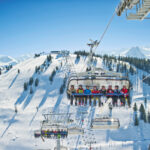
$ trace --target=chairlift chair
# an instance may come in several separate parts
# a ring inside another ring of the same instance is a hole
[[[126,77],[122,76],[122,74],[110,71],[102,70],[104,69],[98,68],[100,69],[95,69],[95,71],[93,72],[85,72],[77,74],[72,74],[69,79],[68,81],[67,90],[67,94],[69,99],[72,96],[77,96],[77,94],[74,94],[70,93],[71,84],[72,85],[74,85],[74,88],[77,89],[79,85],[83,85],[81,86],[85,89],[87,85],[88,85],[92,90],[93,86],[97,86],[98,90],[99,89],[103,86],[107,87],[105,88],[107,89],[109,85],[112,85],[113,90],[117,84],[117,86],[119,86],[120,90],[125,85],[127,89],[130,89],[130,83],[128,77]],[[85,96],[84,94],[80,94],[81,98],[83,95],[83,97]],[[91,95],[93,95],[92,93]],[[72,102],[71,103],[72,105]]]
[[[73,135],[84,134],[84,129],[79,127],[72,127],[68,128],[68,133],[69,135]]]
[[[91,124],[91,128],[96,130],[99,129],[103,130],[110,129],[117,129],[121,126],[120,125],[119,119],[107,117],[108,118],[96,118],[92,120]]]
[[[59,150],[68,150],[68,148],[63,146],[62,147],[61,145]],[[56,148],[55,146],[54,150],[58,150],[57,146]]]
[[[133,14],[132,12],[128,14],[126,18],[129,20],[141,20],[146,19],[146,18],[150,12],[150,0],[125,0],[121,1],[116,10],[117,15],[120,16],[121,16],[122,12],[126,10],[126,11],[130,10],[132,11],[135,6],[136,8],[136,10]]]

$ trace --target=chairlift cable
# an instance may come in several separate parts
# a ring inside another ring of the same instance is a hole
[[[100,40],[99,40],[97,45],[96,45],[94,50],[92,51],[95,52],[97,48],[102,41],[105,35],[113,20],[116,14],[116,12],[115,10],[107,25],[101,37],[100,36]],[[85,65],[84,65],[83,69],[87,66]]]
[[[102,41],[107,31],[113,20],[116,14],[116,12],[115,10],[107,25],[101,37],[100,38],[99,42],[97,43],[99,43],[94,50],[95,51],[98,46]]]

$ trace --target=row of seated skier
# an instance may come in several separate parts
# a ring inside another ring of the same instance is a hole
[[[95,87],[94,85],[93,89],[90,89],[89,86],[86,86],[86,89],[83,89],[82,85],[79,85],[79,88],[76,90],[74,87],[74,85],[71,85],[69,92],[72,96],[71,95],[71,99],[73,99],[73,95],[76,99],[76,104],[78,99],[79,103],[79,105],[84,104],[86,105],[87,103],[87,99],[89,99],[91,104],[91,98],[98,99],[99,101],[99,105],[100,105],[104,104],[102,102],[101,104],[100,97],[104,96],[108,98],[110,98],[111,97],[113,101],[112,102],[114,106],[117,105],[117,101],[119,97],[121,104],[121,105],[125,105],[127,99],[128,106],[129,104],[129,100],[128,96],[129,98],[128,92],[129,92],[125,85],[123,87],[120,91],[119,88],[120,87],[116,85],[114,90],[113,90],[111,85],[110,84],[107,90],[105,87],[106,86],[101,86],[103,87],[99,90],[96,85]]]
[[[68,132],[67,131],[62,129],[62,130],[57,129],[59,130],[51,130],[47,129],[49,130],[43,130],[41,131],[41,135],[48,138],[66,138],[68,136]]]

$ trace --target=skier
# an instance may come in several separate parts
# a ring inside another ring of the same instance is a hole
[[[100,91],[101,95],[102,93],[101,99],[101,103],[99,103],[99,106],[103,105],[106,100],[106,90],[105,86],[102,86],[101,90]]]
[[[113,98],[113,94],[114,92],[112,88],[112,85],[109,85],[109,86],[106,93],[108,94],[106,94],[107,96],[107,100],[110,98],[114,99]]]
[[[17,111],[17,106],[15,104],[15,112],[17,115],[18,109]]]
[[[57,138],[57,134],[58,134],[57,130],[55,130],[53,131],[54,135],[54,138]]]
[[[54,132],[52,128],[51,133],[51,138],[54,138]]]
[[[91,102],[91,97],[90,93],[91,95],[91,90],[90,90],[88,85],[87,84],[85,91],[84,89],[84,94],[88,94],[86,95],[85,96],[85,105],[87,105],[87,100],[88,98],[90,102],[89,103]]]
[[[71,99],[71,105],[73,105],[73,100],[74,96],[71,94],[76,93],[76,91],[74,87],[74,85],[71,85],[70,89],[69,90],[69,96]]]
[[[118,106],[117,101],[118,100],[120,96],[120,92],[119,87],[117,84],[115,87],[113,99],[113,106]]]
[[[51,138],[51,133],[49,129],[47,131],[47,138]]]
[[[123,95],[121,97],[121,105],[125,106],[125,105],[126,100],[129,106],[130,106],[129,100],[128,97],[129,99],[128,90],[125,85],[124,85],[122,89],[121,88],[121,92]]]
[[[77,92],[79,94],[83,94],[84,92],[84,88],[83,90],[82,85],[79,85],[79,89],[78,87]],[[82,96],[78,96],[79,100],[79,105],[81,105],[81,99],[83,104],[83,96],[81,95]]]
[[[95,94],[93,95],[94,99],[94,106],[96,106],[96,100],[97,98],[99,102],[100,101],[99,96],[97,94],[101,93],[100,92],[97,87],[98,86],[94,86],[92,90],[92,94]]]
[[[61,132],[58,128],[57,134],[57,138],[60,139],[61,137]]]

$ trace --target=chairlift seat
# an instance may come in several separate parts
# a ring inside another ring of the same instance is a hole
[[[119,120],[115,118],[111,118],[107,117],[108,118],[96,118],[92,120],[91,127],[93,129],[118,129],[120,126]]]
[[[68,128],[68,134],[78,134],[76,135],[80,134],[84,134],[84,130],[82,128],[76,127],[70,127],[72,128]]]

